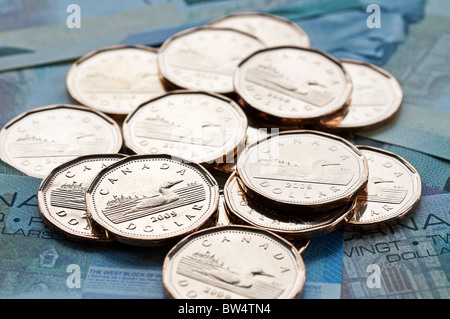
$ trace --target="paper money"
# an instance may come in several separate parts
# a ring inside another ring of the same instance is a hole
[[[307,276],[301,297],[303,299],[337,299],[341,298],[342,265],[344,231],[335,231],[325,235],[311,239],[309,246],[302,255],[307,271]]]
[[[425,298],[446,299],[450,298],[450,285],[448,279],[450,272],[449,264],[450,260],[449,230],[450,222],[448,213],[450,209],[450,193],[423,197],[419,207],[411,217],[397,225],[374,232],[368,233],[347,233],[344,248],[342,298],[390,298],[412,299]]]
[[[450,94],[448,90],[448,75],[450,71],[450,66],[447,60],[447,53],[450,47],[450,36],[448,32],[448,17],[428,15],[420,22],[411,26],[408,36],[384,67],[397,78],[401,85],[404,93],[404,100],[400,112],[396,118],[388,124],[377,129],[362,133],[360,135],[384,142],[409,148],[448,160],[450,160],[450,109],[448,105],[450,98]]]

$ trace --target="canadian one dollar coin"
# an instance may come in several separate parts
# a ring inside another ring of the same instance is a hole
[[[247,118],[236,102],[224,96],[208,92],[180,90],[162,95],[143,104],[126,117],[123,126],[123,134],[126,147],[130,149],[137,154],[167,154],[205,165],[211,165],[224,162],[229,158],[233,158],[237,148],[245,143],[247,124]]]
[[[134,155],[121,160],[100,171],[87,190],[87,205],[88,215],[95,222],[104,228],[117,240],[126,244],[142,246],[155,246],[162,245],[186,235],[203,227],[213,217],[217,210],[219,198],[219,190],[217,182],[203,167],[195,163],[186,163],[167,155]]]
[[[119,153],[123,145],[123,140],[120,128],[116,122],[102,113],[85,107],[73,105],[52,105],[31,110],[21,114],[6,124],[0,132],[0,158],[7,163],[29,176],[43,179],[56,167],[79,156],[93,154]]]
[[[44,221],[49,227],[65,237],[75,241],[79,241],[95,243],[111,242],[112,240],[107,231],[102,228],[94,226],[87,217],[85,196],[87,189],[94,178],[102,169],[119,160],[125,157],[125,155],[119,154],[92,154],[78,157],[55,168],[42,182],[38,190],[38,204],[41,215]]]
[[[348,104],[353,85],[349,76],[340,61],[324,52],[315,49],[289,46],[269,48],[260,50],[250,55],[239,64],[234,75],[234,85],[240,104],[256,117],[271,123],[275,122],[283,126],[292,126],[315,123],[325,117],[329,117],[343,112]]]
[[[166,92],[160,80],[157,61],[157,50],[151,47],[136,45],[118,45],[104,48],[85,55],[74,63],[67,74],[66,81],[67,89],[74,100],[81,104],[115,116],[125,116],[140,104],[158,95]]]
[[[204,26],[190,29],[180,32],[166,40],[159,49],[158,60],[161,78],[167,89],[186,89],[206,91],[222,94],[234,94],[233,79],[233,74],[237,65],[248,55],[260,49],[264,48],[264,44],[257,38],[247,33],[228,28],[213,28]]]
[[[245,226],[229,225],[210,228],[192,234],[186,237],[173,247],[166,256],[163,266],[163,281],[166,291],[170,297],[178,299],[286,299],[298,297],[303,288],[306,277],[306,269],[302,258],[298,250],[290,243],[274,233],[253,227]]]
[[[356,198],[366,185],[368,178],[368,165],[365,156],[353,145],[340,137],[322,132],[309,130],[284,131],[276,135],[271,135],[266,139],[252,145],[239,156],[237,163],[237,171],[242,188],[248,196],[276,209],[298,212],[320,211],[341,206]]]
[[[344,67],[347,71],[353,83],[353,89],[351,97],[351,101],[345,113],[340,115],[333,119],[322,119],[321,124],[326,128],[336,130],[346,130],[359,131],[373,129],[385,123],[393,118],[398,112],[401,106],[403,95],[402,89],[395,77],[386,71],[374,65],[356,60],[350,60],[346,59],[341,61]]]
[[[208,25],[214,27],[231,28],[246,32],[253,35],[262,41],[266,47],[271,47],[287,45],[306,47],[310,47],[310,41],[306,32],[296,24],[289,20],[283,18],[279,16],[266,13],[248,12],[244,12],[242,13],[235,13],[221,17],[209,23]]]
[[[346,229],[351,230],[372,230],[376,228],[395,224],[405,219],[412,213],[419,203],[422,192],[422,187],[420,175],[412,165],[400,156],[391,152],[371,146],[357,146],[367,159],[369,168],[369,177],[366,189],[358,197],[358,206],[354,216],[346,225]]]

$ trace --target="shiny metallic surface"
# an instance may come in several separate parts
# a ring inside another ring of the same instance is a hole
[[[352,83],[350,78],[339,60],[321,51],[315,49],[287,46],[260,50],[249,56],[239,64],[234,76],[234,85],[241,105],[256,114],[261,113],[260,117],[284,126],[289,125],[299,125],[317,122],[324,117],[332,116],[343,111],[347,105],[352,91]]]
[[[0,132],[0,158],[17,169],[30,176],[44,179],[51,170],[65,162],[82,155],[112,153],[119,153],[122,148],[123,142],[121,131],[116,122],[102,113],[76,105],[53,105],[34,109],[24,113],[13,119],[4,126]]]
[[[422,192],[422,186],[420,176],[414,167],[401,157],[393,153],[377,148],[369,146],[357,146],[366,157],[369,167],[369,178],[366,190],[358,196],[358,205],[356,214],[346,225],[346,230],[369,230],[388,225],[393,225],[403,220],[411,214],[419,203]]]
[[[306,47],[310,47],[310,41],[306,32],[296,24],[289,20],[283,18],[279,16],[265,13],[247,12],[242,13],[236,13],[221,17],[209,23],[208,25],[214,27],[231,28],[246,32],[253,35],[261,40],[267,47],[271,47],[287,45]]]
[[[157,50],[153,48],[139,45],[118,45],[108,47],[88,54],[76,61],[69,70],[66,80],[67,89],[74,100],[83,105],[88,106],[111,115],[126,115],[142,103],[166,92],[159,78],[157,59]]]
[[[403,99],[403,92],[401,87],[396,78],[386,71],[374,65],[354,60],[341,60],[344,67],[347,71],[351,78],[354,86],[347,112],[344,116],[339,116],[331,120],[322,120],[321,124],[330,129],[355,130],[365,130],[372,129],[383,124],[392,119],[399,110]]]
[[[342,207],[330,210],[325,210],[321,212],[316,212],[311,214],[289,213],[267,207],[256,202],[247,196],[239,185],[235,172],[228,180],[224,188],[225,206],[230,216],[230,220],[237,224],[246,224],[273,232],[290,239],[311,238],[320,236],[338,229],[348,221],[354,215],[356,206],[356,201],[352,201]]]
[[[166,155],[134,155],[119,161],[102,170],[92,182],[87,192],[87,205],[88,215],[95,222],[104,228],[117,240],[126,244],[141,246],[153,246],[164,245],[199,229],[209,222],[217,210],[219,198],[219,191],[217,183],[209,173],[200,165],[193,163],[186,163]]]
[[[91,223],[86,214],[86,206],[85,197],[86,191],[94,177],[97,175],[100,170],[125,157],[125,155],[119,154],[98,154],[82,156],[67,162],[54,169],[42,182],[38,190],[38,201],[39,209],[44,221],[49,227],[65,237],[75,241],[94,243],[112,242],[112,240],[109,235],[104,229],[97,227]]]
[[[277,135],[271,135],[264,141],[251,146],[238,158],[237,169],[240,184],[245,193],[256,200],[263,201],[265,205],[278,209],[296,212],[321,211],[345,205],[356,197],[366,186],[368,178],[368,166],[367,161],[363,154],[349,142],[335,135],[311,130],[299,130],[282,132]]]
[[[180,90],[167,93],[142,105],[128,116],[123,125],[123,134],[126,147],[130,149],[137,154],[167,154],[187,160],[209,166],[218,163],[222,163],[233,157],[238,147],[242,146],[245,140],[247,125],[247,119],[244,113],[236,103],[227,97],[212,93]]]
[[[170,297],[178,299],[216,299],[287,299],[297,297],[302,291],[306,277],[306,269],[302,258],[299,252],[292,244],[275,234],[253,227],[235,226],[221,226],[203,230],[190,235],[182,240],[171,249],[164,260],[163,269],[163,282],[166,290]]]
[[[165,41],[159,50],[158,59],[160,74],[166,87],[207,91],[223,94],[230,94],[234,93],[233,80],[233,74],[237,65],[247,56],[257,50],[264,48],[264,44],[260,40],[249,34],[232,29],[224,28],[198,27],[180,32]]]

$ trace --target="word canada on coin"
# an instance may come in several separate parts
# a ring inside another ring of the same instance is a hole
[[[219,197],[219,190],[217,182],[203,167],[195,163],[186,163],[166,155],[134,155],[123,159],[103,169],[95,178],[87,191],[87,206],[88,216],[99,225],[104,228],[117,240],[126,244],[142,246],[156,246],[166,244],[170,242],[208,225],[217,210]]]
[[[112,240],[107,232],[103,228],[95,227],[87,217],[85,195],[91,181],[100,171],[100,170],[125,157],[125,155],[119,154],[98,154],[81,156],[65,163],[55,168],[42,182],[38,190],[38,203],[41,215],[45,223],[52,229],[66,237],[75,241],[97,243],[111,242]]]
[[[163,269],[163,284],[170,297],[178,299],[196,298],[205,299],[219,298],[224,299],[242,298],[267,299],[287,299],[297,297],[302,291],[306,277],[306,269],[301,255],[293,245],[276,234],[253,227],[230,225],[210,228],[192,234],[182,240],[171,249],[164,260]]]

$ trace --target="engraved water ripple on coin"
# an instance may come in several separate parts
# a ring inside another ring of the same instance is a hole
[[[102,170],[92,182],[87,192],[87,200],[88,214],[95,222],[109,231],[111,235],[119,241],[128,244],[146,246],[155,246],[166,243],[196,230],[206,225],[216,212],[218,207],[219,193],[217,182],[202,166],[194,163],[184,163],[179,159],[175,159],[167,155],[134,155],[121,160]]]
[[[79,106],[73,105],[55,105],[33,109],[24,113],[13,119],[4,126],[0,132],[0,157],[7,163],[32,177],[45,178],[50,171],[57,166],[67,161],[82,155],[105,153],[117,153],[122,149],[123,139],[118,124],[102,113]]]
[[[306,270],[302,259],[296,248],[291,244],[277,235],[254,227],[233,225],[231,226],[219,226],[197,232],[183,239],[169,251],[164,261],[163,270],[163,282],[167,292],[172,298],[226,298],[287,299],[296,297],[301,293],[306,277]],[[240,263],[235,262],[240,259]]]
[[[42,216],[47,225],[67,238],[77,241],[82,241],[95,243],[102,242],[109,242],[112,240],[106,231],[102,228],[94,227],[87,217],[85,195],[90,183],[100,170],[126,156],[121,154],[99,154],[82,156],[67,162],[55,168],[42,182],[38,190],[38,199],[39,209]]]

